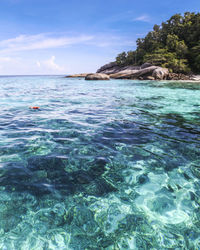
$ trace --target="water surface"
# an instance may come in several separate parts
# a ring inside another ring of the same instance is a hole
[[[82,79],[67,79],[57,76],[47,77],[0,77],[0,249],[6,250],[15,249],[109,249],[200,249],[200,84],[190,83],[121,80],[101,81],[86,81]],[[40,106],[40,110],[31,110],[28,106]]]

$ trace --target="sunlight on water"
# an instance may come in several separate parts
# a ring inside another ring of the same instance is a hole
[[[119,80],[88,82],[81,79],[67,79],[60,77],[0,77],[0,249],[6,250],[15,249],[103,249],[200,249],[200,108],[200,84],[169,82],[158,82]],[[29,106],[41,106],[40,110],[30,110]]]

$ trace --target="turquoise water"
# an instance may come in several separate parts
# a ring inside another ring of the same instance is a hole
[[[89,82],[79,79],[69,79],[48,76],[44,77],[0,77],[0,250],[21,249],[123,249],[200,249],[200,88],[200,84],[184,83],[120,80]],[[40,106],[40,110],[31,110],[28,106]]]

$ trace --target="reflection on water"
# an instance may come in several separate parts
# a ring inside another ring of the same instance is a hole
[[[100,82],[88,82],[81,80],[56,77],[0,77],[0,84],[0,249],[150,249],[200,249],[200,211],[199,207],[200,193],[200,85],[189,83],[157,82],[146,82],[115,80]],[[29,106],[40,106],[41,110],[30,110]]]

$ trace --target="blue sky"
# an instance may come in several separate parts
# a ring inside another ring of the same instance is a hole
[[[135,49],[135,42],[137,38],[145,36],[147,32],[151,30],[154,24],[159,24],[163,21],[166,21],[171,15],[188,11],[196,12],[200,10],[200,4],[199,0],[168,0],[166,1],[154,0],[86,0],[5,0],[0,0],[0,75],[17,74],[64,74],[86,72],[94,72],[101,66],[106,63],[114,60],[117,54],[123,51]]]

